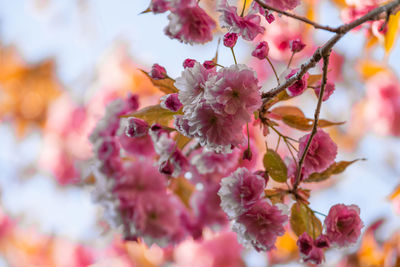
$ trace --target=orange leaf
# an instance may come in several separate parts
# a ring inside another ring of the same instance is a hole
[[[384,43],[384,47],[386,54],[390,54],[389,53],[393,47],[397,37],[398,32],[398,28],[400,19],[400,12],[396,12],[398,13],[395,15],[390,16],[387,26],[387,31],[385,35]]]
[[[175,84],[175,80],[172,79],[167,77],[168,78],[160,79],[153,79],[146,71],[142,70],[141,71],[149,78],[153,85],[160,89],[161,91],[167,94],[176,93],[178,93],[179,90],[175,87],[174,82]]]

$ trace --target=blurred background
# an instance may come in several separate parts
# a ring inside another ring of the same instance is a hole
[[[0,250],[0,266],[86,266],[94,263],[100,266],[161,266],[168,256],[178,266],[184,266],[175,252],[174,257],[157,247],[147,248],[143,245],[134,243],[124,244],[115,232],[109,230],[102,220],[100,208],[91,201],[90,191],[91,146],[86,138],[103,113],[108,99],[134,92],[141,96],[140,106],[156,103],[161,96],[139,69],[149,70],[154,62],[164,66],[171,77],[179,77],[184,59],[193,58],[201,62],[214,58],[218,45],[218,38],[204,45],[185,45],[164,35],[163,30],[167,24],[167,14],[139,14],[149,6],[149,0],[15,0],[0,0]],[[400,183],[400,133],[389,129],[376,113],[376,108],[367,94],[367,89],[391,78],[376,76],[384,72],[399,78],[400,70],[400,45],[397,41],[388,50],[378,36],[359,31],[348,34],[335,48],[330,71],[331,79],[336,82],[336,91],[323,107],[322,116],[334,121],[347,121],[344,125],[330,129],[330,134],[339,145],[339,160],[366,159],[351,166],[342,174],[316,188],[310,201],[312,209],[326,213],[335,203],[356,204],[361,208],[361,217],[367,227],[381,219],[383,224],[377,229],[375,238],[358,245],[371,246],[371,252],[357,255],[367,261],[379,260],[383,252],[379,244],[395,236],[400,228],[399,212],[400,200],[395,190]],[[270,24],[262,38],[270,42],[272,59],[280,73],[284,70],[289,54],[282,47],[283,43],[300,36],[307,45],[306,51],[293,62],[297,66],[332,34],[325,32],[317,32],[298,23],[280,18],[292,29],[283,36],[280,21]],[[296,12],[303,13],[326,25],[341,25],[345,2],[307,0]],[[265,90],[274,87],[274,75],[250,55],[255,44],[241,41],[235,49],[239,62],[248,64],[256,70]],[[267,266],[269,261],[265,254],[246,250],[242,255],[247,266]],[[337,266],[345,255],[352,255],[359,247],[327,252],[326,266]],[[310,92],[295,103],[304,109],[307,117],[312,117],[316,97]],[[274,258],[287,257],[297,249],[290,241],[281,240],[280,251]],[[223,65],[233,64],[230,50],[222,46],[219,49],[219,63]],[[400,124],[400,113],[394,113],[392,120]],[[301,263],[284,263],[293,267]],[[192,245],[186,244],[191,251],[196,251]],[[205,2],[212,7],[215,1]]]

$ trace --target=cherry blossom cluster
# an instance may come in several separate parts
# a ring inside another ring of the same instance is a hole
[[[159,100],[159,104],[139,109],[138,97],[133,95],[112,102],[90,137],[96,157],[94,200],[103,206],[110,224],[122,228],[125,239],[131,240],[142,239],[149,245],[155,243],[164,246],[177,244],[189,238],[201,240],[206,229],[217,230],[230,225],[240,244],[258,251],[270,251],[276,248],[277,239],[290,230],[297,235],[297,244],[303,262],[322,264],[326,249],[346,247],[357,243],[363,227],[358,206],[339,204],[332,206],[323,222],[315,215],[324,215],[310,208],[310,190],[305,184],[324,181],[333,175],[342,172],[355,161],[336,161],[338,147],[325,128],[342,123],[319,119],[322,103],[329,100],[335,90],[335,83],[341,76],[333,70],[329,73],[329,58],[338,66],[341,62],[328,46],[319,47],[307,62],[300,65],[294,58],[308,53],[304,40],[301,26],[283,36],[282,31],[289,28],[287,20],[278,17],[268,33],[261,18],[272,24],[275,18],[271,11],[297,18],[294,14],[285,13],[300,4],[297,0],[277,1],[273,0],[253,1],[250,6],[237,7],[225,0],[215,3],[220,27],[227,30],[223,37],[223,45],[232,51],[234,64],[226,67],[219,65],[216,58],[202,63],[188,57],[183,63],[183,70],[177,79],[171,78],[163,66],[154,64],[146,77],[165,94]],[[216,22],[201,6],[202,1],[188,0],[152,0],[148,11],[155,13],[170,12],[168,16],[169,24],[165,30],[167,36],[189,44],[212,41]],[[374,108],[375,116],[384,117],[384,130],[397,135],[398,87],[394,78],[378,85],[371,77],[365,106]],[[237,63],[234,50],[240,36],[245,41],[258,41],[250,55],[257,59],[257,72],[247,65]],[[313,119],[308,119],[299,107],[286,105],[284,101],[302,96],[310,88],[318,100]],[[270,90],[261,92],[260,69],[265,69],[264,62],[270,65],[278,85]],[[340,39],[344,30],[317,25],[304,18],[298,20],[338,33],[330,44]],[[322,74],[313,74],[309,69],[316,66],[322,60]],[[274,60],[284,61],[285,69],[274,68]],[[271,132],[278,136],[278,142],[270,142]],[[306,134],[292,135],[292,130],[306,131]],[[284,125],[290,127],[288,137]],[[385,109],[378,104],[385,103]]]
[[[239,168],[229,176],[221,180],[221,188],[218,193],[221,198],[221,206],[233,222],[232,229],[237,233],[239,242],[247,247],[254,247],[257,251],[266,250],[271,250],[275,245],[276,237],[283,235],[285,231],[284,224],[288,221],[288,217],[282,209],[276,205],[273,205],[269,200],[265,199],[264,190],[266,186],[266,182],[265,178],[256,173],[251,173],[247,168]]]
[[[178,131],[189,137],[198,139],[201,145],[218,152],[231,152],[232,148],[242,146],[245,139],[243,133],[243,126],[247,123],[251,122],[253,112],[257,110],[261,104],[261,98],[260,87],[255,72],[245,65],[241,64],[223,68],[218,71],[214,68],[208,69],[196,61],[192,67],[186,67],[181,76],[177,78],[175,84],[179,91],[179,99],[183,105],[183,109],[184,115],[176,116],[175,124]]]

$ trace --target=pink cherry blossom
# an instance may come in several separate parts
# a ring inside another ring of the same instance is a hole
[[[237,41],[238,37],[239,36],[235,33],[227,33],[224,35],[223,42],[224,46],[231,48],[233,48],[235,45]]]
[[[165,29],[165,33],[171,38],[177,39],[182,42],[191,44],[196,43],[205,43],[212,40],[212,32],[216,25],[215,21],[201,8],[196,4],[182,5],[178,5],[178,7],[173,9],[168,16],[169,21],[169,25]]]
[[[140,160],[138,161],[129,163],[124,169],[124,175],[115,180],[113,188],[113,194],[118,197],[121,206],[126,206],[124,205],[132,206],[136,204],[137,199],[143,195],[151,191],[158,192],[164,192],[166,185],[166,177],[160,174],[156,168],[150,163],[144,160]]]
[[[287,10],[291,10],[293,9],[300,4],[300,1],[298,0],[263,0],[264,3],[273,7],[279,9],[283,11]]]
[[[163,67],[157,64],[154,64],[149,74],[153,79],[163,79],[167,77],[166,69]]]
[[[268,251],[274,248],[277,237],[283,235],[285,232],[284,225],[288,220],[288,216],[282,213],[282,212],[277,206],[273,205],[268,201],[264,199],[265,200],[259,200],[237,218],[232,227],[232,228],[238,235],[238,239],[240,243],[247,247],[253,247],[258,251]]]
[[[335,89],[335,85],[333,83],[327,82],[325,87],[323,96],[322,100],[325,101],[329,99],[329,98],[333,93]],[[319,83],[314,89],[314,91],[317,97],[319,97],[319,95],[321,88],[321,83]]]
[[[304,178],[310,174],[316,172],[321,172],[328,168],[334,161],[337,153],[337,146],[332,140],[329,135],[322,130],[318,129],[311,143],[307,154],[304,160],[303,167]],[[311,134],[308,134],[299,139],[299,148],[298,157],[299,159],[304,152],[305,148]]]
[[[184,112],[188,111],[193,111],[197,106],[204,98],[205,88],[205,84],[208,79],[215,74],[215,69],[208,70],[202,65],[200,63],[196,62],[192,68],[187,68],[182,72],[181,76],[177,78],[175,82],[175,86],[179,89],[179,99],[184,106],[183,109]]]
[[[182,103],[180,101],[178,97],[178,93],[172,93],[174,94],[169,94],[162,97],[161,98],[161,107],[176,112],[182,107]]]
[[[341,247],[351,245],[356,243],[361,233],[361,228],[364,226],[360,218],[360,211],[359,207],[355,205],[351,205],[347,206],[343,204],[338,204],[331,207],[327,217],[325,219],[324,223],[326,230],[326,234],[329,239],[331,243],[337,245]]]
[[[267,42],[263,41],[261,42],[260,42],[252,53],[252,56],[256,57],[261,60],[265,59],[268,55],[269,51],[269,47]]]
[[[301,94],[307,89],[307,85],[308,73],[304,74],[299,80],[295,81],[292,85],[287,88],[287,91],[290,96],[297,96]],[[288,79],[297,73],[298,69],[294,69],[284,78]]]
[[[220,17],[220,23],[222,28],[227,28],[229,32],[234,33],[240,34],[244,40],[252,41],[258,34],[262,34],[265,30],[260,24],[261,18],[258,14],[251,12],[243,17],[239,16],[237,13],[237,7],[231,6],[226,2],[219,7],[218,11],[222,13]]]
[[[192,195],[190,200],[190,204],[195,215],[197,219],[197,223],[201,226],[208,226],[225,225],[228,221],[228,217],[220,207],[221,201],[217,193],[219,189],[219,184],[211,183],[209,184],[203,184],[204,188],[202,190],[198,190]]]
[[[221,199],[221,206],[223,210],[227,213],[230,218],[236,218],[248,209],[252,205],[259,200],[264,196],[265,181],[263,177],[252,173],[245,168],[239,168],[229,176],[222,179],[221,182],[221,187],[218,193]]]
[[[235,147],[239,146],[244,143],[245,139],[242,131],[243,121],[236,118],[233,115],[217,113],[211,106],[205,103],[200,103],[197,108],[193,113],[188,123],[190,127],[189,131],[190,137],[197,137],[201,145],[218,152],[228,153],[232,150],[232,146]]]
[[[220,153],[215,153],[212,151],[203,150],[202,152],[197,154],[193,156],[191,160],[191,164],[196,167],[196,170],[201,174],[217,173],[221,174],[225,174],[230,171],[232,171],[235,166],[237,166],[239,158],[239,154],[236,152],[228,153],[224,154]]]
[[[149,245],[156,243],[161,246],[165,246],[170,243],[173,243],[180,240],[182,236],[180,221],[181,212],[183,212],[182,207],[175,198],[174,196],[163,193],[148,192],[139,199],[136,208],[130,216],[131,224],[132,222],[131,230],[133,235],[143,237],[144,241]]]
[[[250,122],[253,112],[261,106],[260,86],[258,84],[258,80],[254,71],[250,69],[245,65],[241,64],[237,65],[233,65],[227,68],[223,68],[219,73],[218,77],[215,77],[207,83],[209,89],[206,95],[207,99],[214,109],[223,108],[223,111],[230,115],[234,115],[236,120],[242,120],[245,122]]]

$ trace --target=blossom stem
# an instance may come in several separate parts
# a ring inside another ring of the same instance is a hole
[[[322,215],[322,216],[326,217],[328,216],[320,212],[313,210],[311,211],[317,214]]]
[[[279,136],[276,148],[275,147],[275,151],[277,151],[279,147],[280,143],[282,137],[279,135]]]
[[[242,10],[240,16],[243,17],[244,15],[245,8],[246,6],[246,2],[248,1],[244,0],[244,2]]]
[[[290,59],[287,66],[287,69],[289,69],[293,58],[295,53],[296,52],[292,52]]]
[[[273,64],[272,63],[269,58],[270,57],[266,57],[266,58],[270,65],[274,73],[277,80],[278,86],[280,85],[279,77],[278,76]]]
[[[237,64],[237,62],[236,57],[232,46],[231,49],[230,47],[234,60],[236,66]]]

